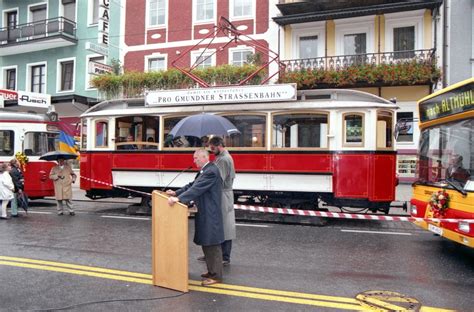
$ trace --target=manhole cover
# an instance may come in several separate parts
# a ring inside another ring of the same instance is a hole
[[[356,299],[362,306],[367,307],[375,311],[419,311],[421,307],[421,304],[418,300],[396,292],[388,291],[364,291],[366,292],[359,293],[356,297]]]

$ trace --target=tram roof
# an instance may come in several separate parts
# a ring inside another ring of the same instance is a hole
[[[145,98],[136,98],[109,100],[100,103],[92,107],[82,114],[81,117],[103,116],[105,115],[110,116],[148,114],[192,113],[207,112],[254,111],[277,111],[285,109],[306,109],[369,108],[375,108],[398,109],[397,105],[385,99],[363,91],[344,89],[319,89],[317,90],[302,90],[297,93],[298,100],[280,102],[276,101],[266,102],[247,102],[204,104],[157,106],[145,106]]]
[[[42,122],[46,122],[50,121],[49,117],[47,115],[43,114],[39,114],[32,112],[18,112],[5,110],[1,110],[0,113],[0,120],[5,121],[31,121]]]

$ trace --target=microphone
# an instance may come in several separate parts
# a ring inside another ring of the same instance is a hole
[[[166,186],[161,189],[162,192],[166,192],[164,191],[170,186],[173,181],[183,173],[193,168],[192,164],[191,166],[188,167],[178,173]]]

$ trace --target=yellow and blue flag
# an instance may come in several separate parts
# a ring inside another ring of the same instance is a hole
[[[73,137],[65,133],[64,131],[60,131],[60,134],[58,139],[59,141],[59,150],[62,151],[71,153],[78,154],[78,150],[77,145]]]

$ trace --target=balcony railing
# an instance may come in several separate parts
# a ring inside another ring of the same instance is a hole
[[[76,34],[76,23],[63,17],[57,17],[55,18],[17,25],[15,28],[9,27],[0,28],[0,46],[4,46],[44,38],[60,35],[68,37],[75,40]]]
[[[308,70],[306,69],[340,70],[352,66],[365,65],[397,64],[410,62],[434,64],[435,58],[435,49],[424,49],[422,50],[415,50],[391,52],[371,53],[352,55],[333,56],[301,59],[283,60],[282,61],[286,66],[286,71]]]
[[[436,64],[435,49],[426,49],[424,50],[417,50],[349,55],[289,60],[282,61],[286,66],[285,70],[281,72],[279,81],[285,83],[296,83],[299,89],[306,89],[350,87],[368,87],[422,85],[432,85],[437,82],[441,74]]]

